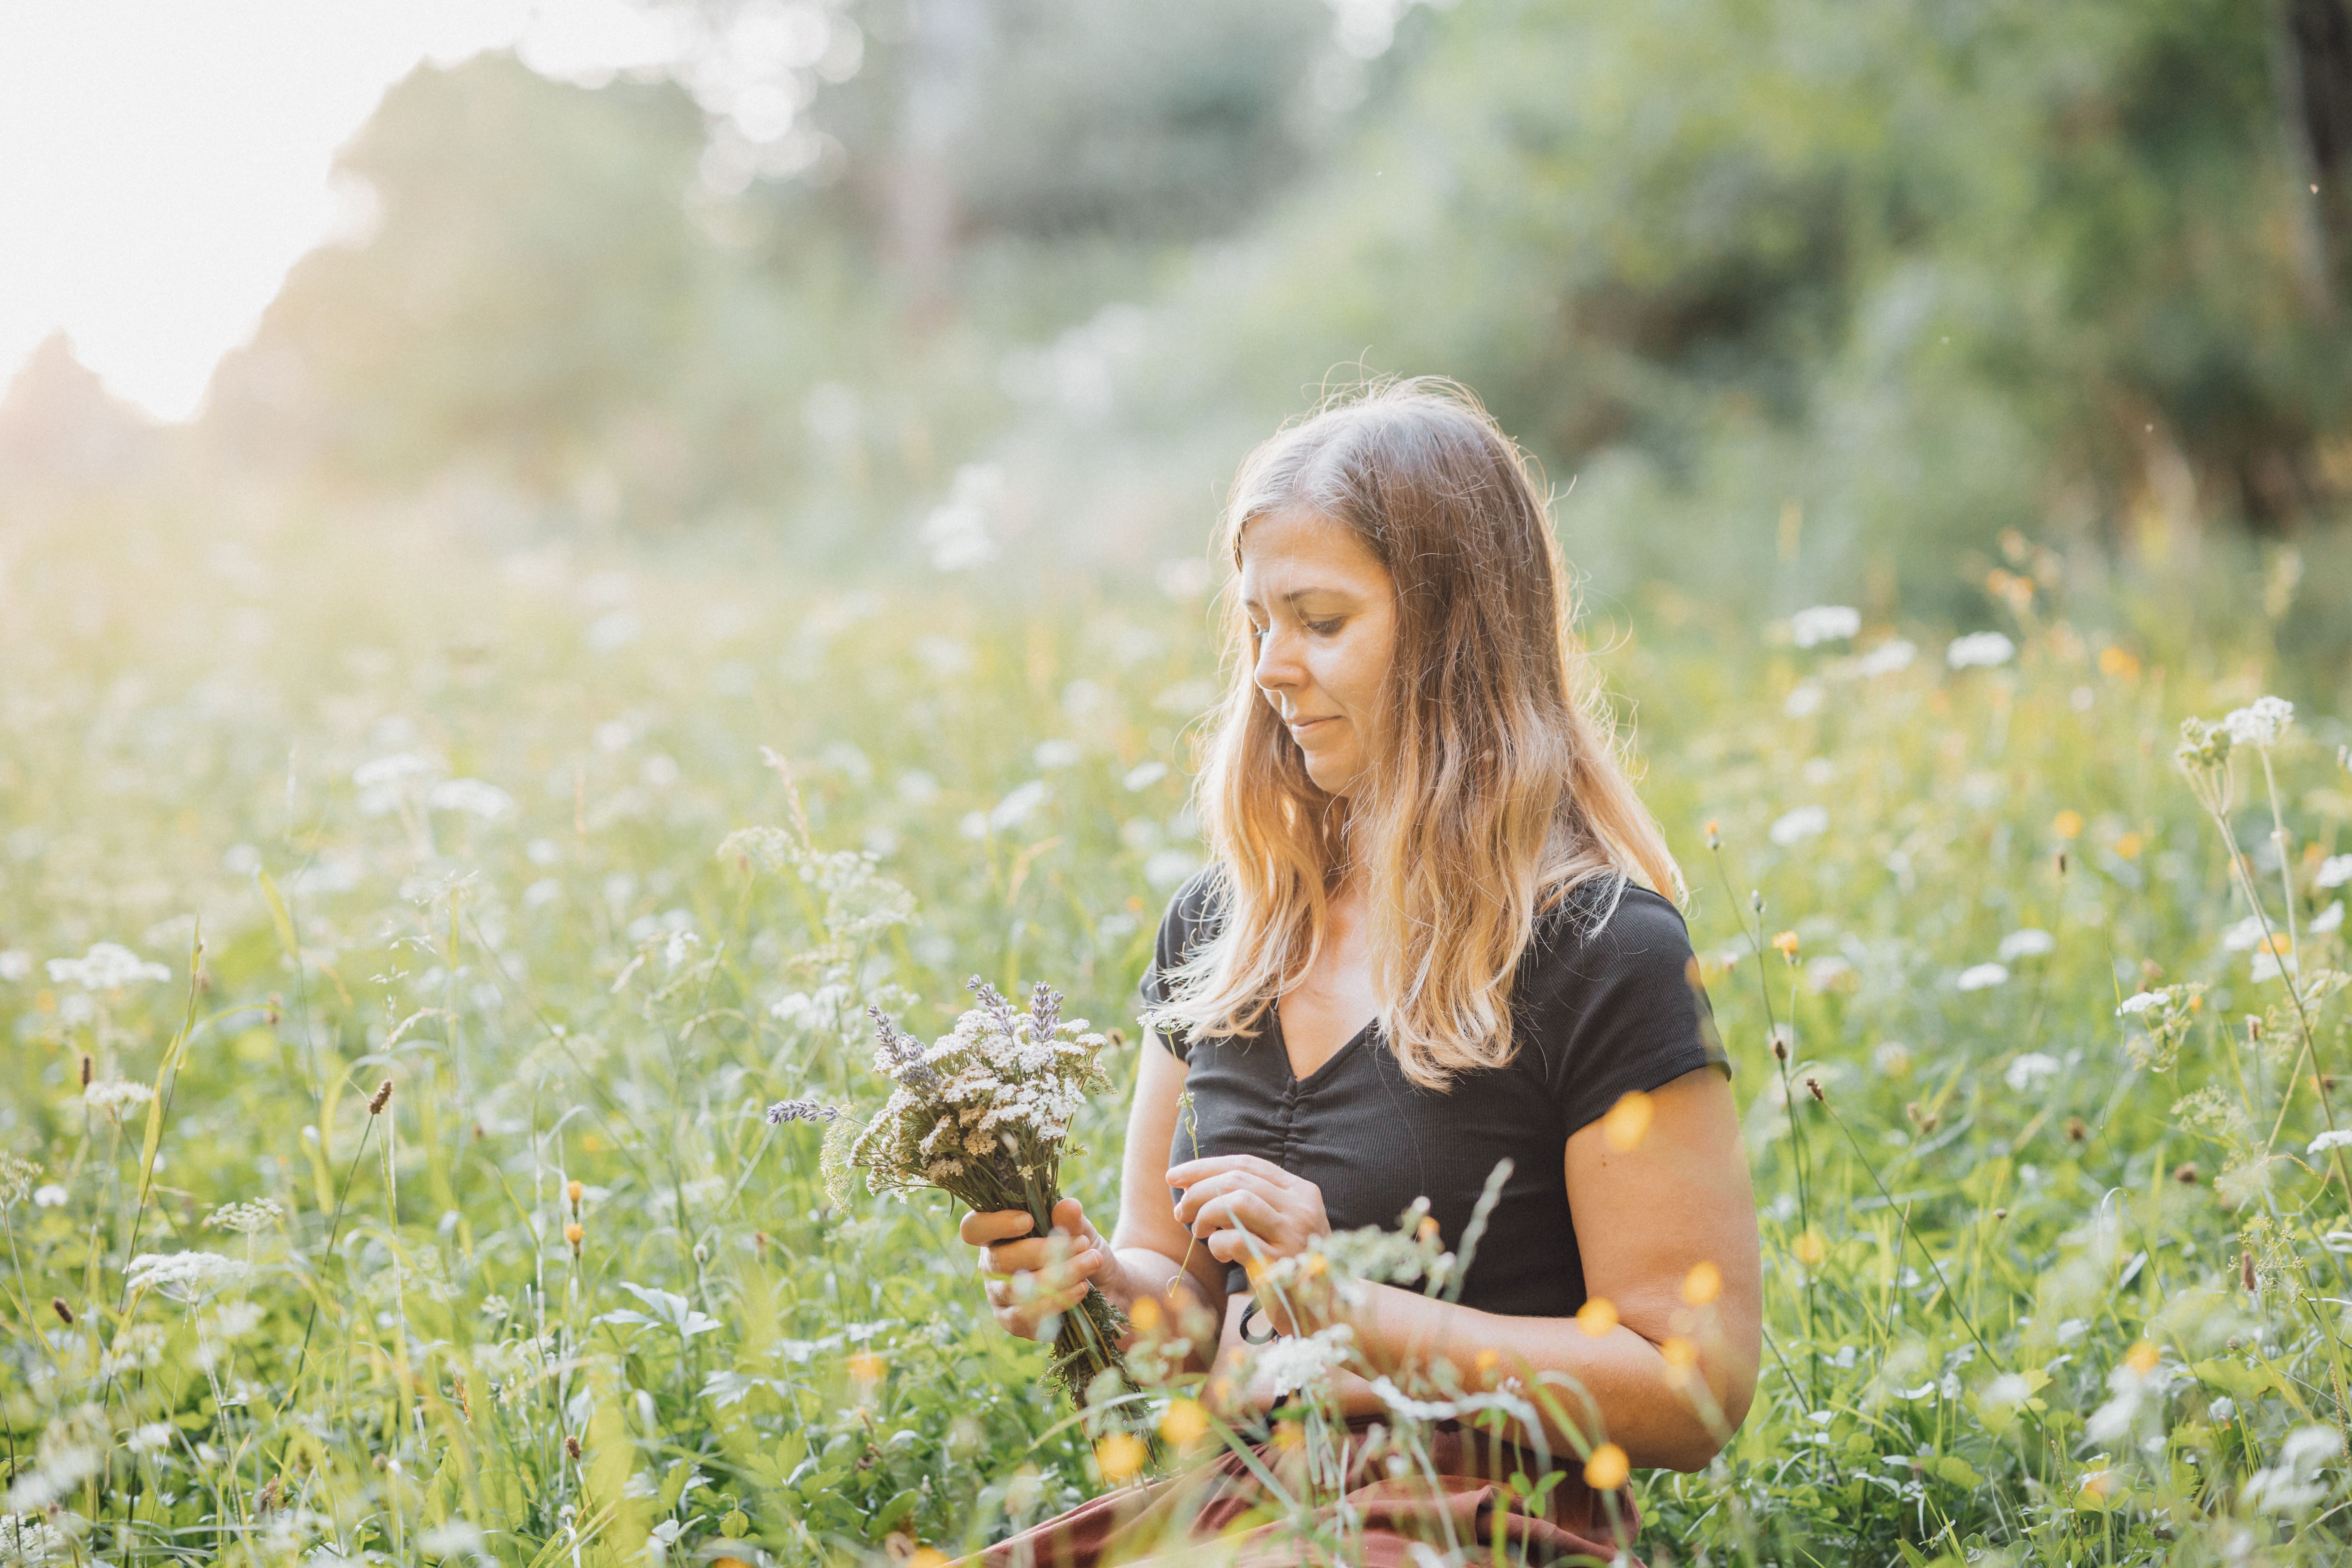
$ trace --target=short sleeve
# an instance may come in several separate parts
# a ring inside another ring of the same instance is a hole
[[[1138,985],[1138,1007],[1143,1016],[1170,1000],[1164,977],[1181,965],[1199,945],[1213,936],[1219,910],[1219,889],[1216,867],[1202,869],[1176,891],[1163,917],[1150,961]],[[1152,1029],[1149,1031],[1162,1039],[1180,1061],[1188,1061],[1192,1040],[1186,1031]]]
[[[1538,932],[1545,950],[1525,976],[1523,995],[1515,1005],[1515,1026],[1528,1029],[1567,1136],[1601,1118],[1626,1093],[1652,1091],[1696,1069],[1711,1066],[1729,1075],[1731,1067],[1717,1033],[1685,923],[1672,902],[1646,889],[1627,886],[1612,910],[1590,899],[1575,900]]]

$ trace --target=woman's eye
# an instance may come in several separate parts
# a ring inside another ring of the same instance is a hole
[[[1337,632],[1342,625],[1341,621],[1335,619],[1325,621],[1309,621],[1303,623],[1309,631],[1319,636],[1329,636]]]

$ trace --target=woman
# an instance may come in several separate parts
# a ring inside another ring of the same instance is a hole
[[[1232,625],[1236,668],[1198,793],[1214,864],[1174,898],[1143,983],[1147,1026],[1112,1237],[1066,1200],[1047,1239],[1020,1213],[969,1215],[962,1239],[983,1247],[998,1320],[1021,1336],[1095,1289],[1120,1305],[1189,1299],[1222,1319],[1221,1363],[1271,1329],[1307,1333],[1343,1320],[1375,1373],[1448,1363],[1469,1386],[1580,1390],[1501,1455],[1456,1432],[1439,1440],[1440,1487],[1402,1500],[1375,1474],[1356,1499],[1369,1559],[1402,1561],[1440,1512],[1528,1556],[1613,1555],[1630,1542],[1630,1498],[1596,1496],[1574,1459],[1535,1518],[1495,1507],[1493,1480],[1608,1440],[1635,1467],[1702,1468],[1744,1416],[1760,1341],[1757,1226],[1732,1098],[1674,894],[1679,871],[1620,764],[1569,627],[1567,576],[1525,458],[1465,391],[1416,381],[1381,386],[1276,435],[1246,460],[1227,508],[1222,543],[1239,575]],[[1252,1300],[1243,1263],[1291,1257],[1330,1229],[1391,1226],[1419,1197],[1454,1247],[1499,1160],[1511,1162],[1455,1303],[1383,1285],[1302,1323]],[[1173,1518],[1170,1498],[1108,1497],[991,1551],[992,1561],[1082,1562],[1130,1555]],[[1247,1467],[1232,1458],[1180,1487],[1195,1536],[1243,1522],[1257,1494]],[[1339,1397],[1367,1423],[1384,1408],[1370,1383],[1349,1378]]]

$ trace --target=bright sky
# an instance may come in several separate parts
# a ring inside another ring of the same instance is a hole
[[[60,327],[113,391],[168,420],[191,415],[220,355],[247,339],[289,266],[346,216],[329,184],[332,154],[369,117],[386,88],[424,60],[450,65],[483,49],[523,44],[527,60],[562,75],[651,58],[647,21],[623,0],[0,0],[0,386],[40,342]]]

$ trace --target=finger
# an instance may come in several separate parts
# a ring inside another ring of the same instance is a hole
[[[1232,1172],[1211,1176],[1192,1186],[1175,1206],[1175,1215],[1179,1222],[1190,1226],[1207,1206],[1229,1195],[1244,1192],[1255,1193],[1271,1201],[1279,1201],[1286,1195],[1283,1189],[1272,1185],[1255,1173]]]
[[[1279,1166],[1258,1156],[1247,1154],[1207,1156],[1171,1166],[1166,1173],[1169,1185],[1188,1186],[1209,1176],[1237,1171],[1250,1172],[1279,1185],[1286,1185],[1295,1179]]]
[[[983,1246],[1026,1234],[1034,1228],[1034,1219],[1026,1211],[1017,1210],[968,1212],[958,1227],[961,1239],[968,1245]]]
[[[1061,1290],[1069,1288],[1074,1282],[1081,1288],[1104,1268],[1108,1261],[1108,1252],[1097,1248],[1088,1248],[1058,1258],[1048,1255],[1043,1261],[1042,1266],[1004,1271],[1005,1275],[1015,1282],[1015,1289]]]
[[[1247,1231],[1263,1243],[1282,1229],[1280,1214],[1259,1193],[1244,1191],[1225,1194],[1213,1201],[1194,1221],[1192,1227],[1193,1235],[1205,1239],[1236,1229]]]
[[[1052,1243],[1045,1239],[1025,1238],[1017,1241],[998,1244],[982,1250],[982,1266],[990,1274],[1007,1276],[1017,1273],[1042,1270],[1052,1261]]]

